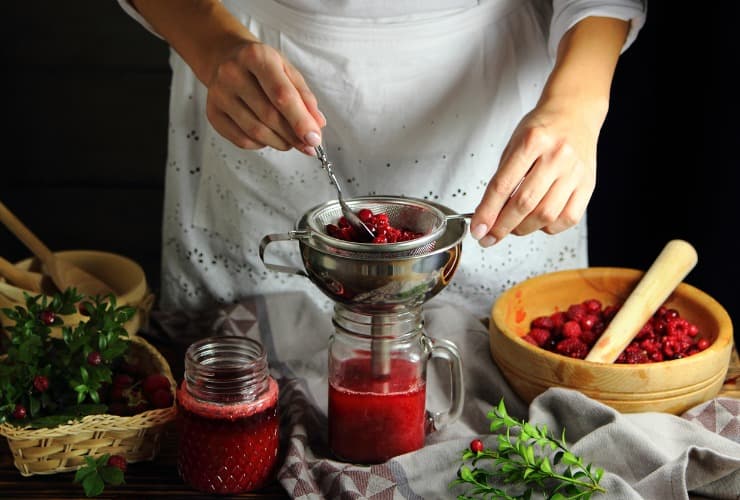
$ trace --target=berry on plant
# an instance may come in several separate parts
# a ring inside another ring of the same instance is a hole
[[[470,448],[472,452],[477,453],[481,452],[484,450],[484,446],[483,442],[479,439],[473,439],[470,444]]]
[[[46,309],[40,312],[40,319],[44,325],[45,325],[49,326],[54,324],[56,317],[55,313],[50,310]]]
[[[14,419],[18,419],[19,420],[24,419],[27,415],[27,411],[25,407],[24,406],[20,404],[16,404],[16,405],[12,414]]]
[[[101,364],[102,360],[101,354],[100,353],[96,351],[91,351],[87,357],[87,361],[90,365],[95,366],[97,366]]]
[[[49,387],[49,381],[47,377],[43,375],[38,375],[34,377],[33,384],[34,388],[40,393],[45,392]]]

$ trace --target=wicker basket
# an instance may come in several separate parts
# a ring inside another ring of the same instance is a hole
[[[76,470],[85,463],[84,456],[89,455],[95,457],[106,453],[122,455],[131,463],[153,459],[159,451],[162,434],[166,425],[176,417],[176,409],[174,402],[171,407],[146,411],[133,416],[127,417],[105,414],[89,415],[76,422],[46,429],[25,429],[5,423],[0,425],[0,434],[6,437],[17,468],[24,477],[39,474],[51,474]],[[127,357],[148,373],[163,373],[170,381],[174,393],[175,383],[169,365],[159,351],[141,337],[133,335],[130,339],[131,345]]]

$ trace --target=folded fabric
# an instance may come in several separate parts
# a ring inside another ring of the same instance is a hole
[[[272,373],[279,380],[284,460],[277,477],[292,498],[452,499],[466,490],[461,486],[450,488],[461,462],[461,454],[473,438],[480,438],[490,447],[496,447],[497,434],[490,432],[486,413],[503,398],[510,414],[537,424],[545,424],[558,437],[563,430],[572,452],[605,471],[600,483],[608,492],[592,498],[665,500],[697,498],[740,499],[740,400],[719,397],[678,416],[662,413],[622,414],[576,391],[553,387],[526,406],[508,385],[490,356],[487,328],[468,312],[435,298],[424,306],[425,329],[428,336],[450,340],[459,347],[464,364],[465,406],[460,420],[430,435],[424,448],[369,467],[334,460],[327,445],[327,343],[333,329],[331,317],[298,292],[255,297],[196,316],[154,312],[156,331],[177,342],[188,342],[206,335],[241,335],[259,339],[267,350]],[[449,369],[442,363],[431,363],[428,370],[427,409],[442,410],[449,404],[445,382]]]

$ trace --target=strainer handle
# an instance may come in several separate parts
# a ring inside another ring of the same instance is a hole
[[[450,385],[450,406],[446,411],[438,412],[427,411],[427,421],[426,432],[429,433],[439,430],[458,420],[462,413],[464,402],[464,385],[462,359],[459,351],[455,343],[444,339],[436,339],[424,335],[424,339],[427,345],[431,358],[440,358],[445,360],[449,363]]]
[[[266,268],[272,271],[298,275],[308,277],[307,273],[302,269],[295,267],[269,263],[265,261],[265,255],[266,247],[271,243],[278,241],[289,241],[305,239],[309,237],[309,233],[306,231],[299,231],[295,230],[287,233],[270,234],[262,238],[259,248],[259,256]]]

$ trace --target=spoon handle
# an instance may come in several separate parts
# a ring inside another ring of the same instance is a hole
[[[692,245],[682,240],[673,240],[668,242],[664,248],[630,294],[599,339],[590,350],[585,360],[602,363],[613,363],[642,327],[694,267],[698,259],[696,251]]]
[[[23,242],[28,249],[44,263],[48,263],[53,259],[53,255],[50,249],[39,239],[0,201],[0,220],[17,238]]]

